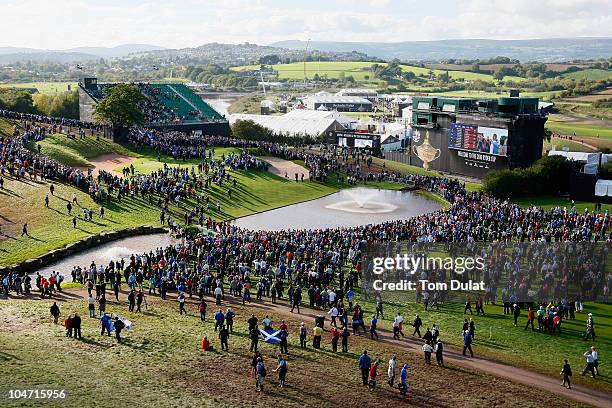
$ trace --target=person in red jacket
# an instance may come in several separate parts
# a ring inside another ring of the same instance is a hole
[[[528,315],[527,323],[525,327],[525,330],[527,330],[528,326],[531,325],[532,331],[535,331],[534,325],[535,315],[535,311],[531,308],[529,308]]]
[[[211,345],[209,340],[208,340],[207,336],[204,336],[203,340],[202,338],[202,350],[207,351],[212,351],[213,349]]]
[[[380,359],[378,359],[370,366],[369,375],[370,379],[368,384],[370,391],[374,390],[377,384],[377,371]]]

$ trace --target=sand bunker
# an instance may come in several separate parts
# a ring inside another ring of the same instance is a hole
[[[286,160],[274,157],[262,157],[262,159],[270,164],[269,171],[276,175],[284,178],[286,174],[289,179],[295,180],[295,174],[297,173],[300,180],[303,173],[305,179],[309,179],[309,173],[308,169],[295,163],[291,161]]]

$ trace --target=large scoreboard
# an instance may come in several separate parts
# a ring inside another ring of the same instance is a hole
[[[327,137],[327,142],[328,144],[342,147],[357,148],[365,149],[376,155],[380,154],[380,135],[378,134],[356,132],[344,131],[329,131]]]
[[[474,125],[475,124],[451,123],[448,134],[448,147],[452,149],[458,149],[478,152],[501,156],[507,156],[508,130],[503,128],[497,128]]]

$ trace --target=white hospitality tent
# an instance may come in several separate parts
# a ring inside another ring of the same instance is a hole
[[[595,196],[600,197],[612,197],[612,180],[610,180],[598,179],[595,185]]]
[[[288,115],[267,115],[245,114],[232,114],[229,118],[230,125],[234,123],[238,120],[250,120],[266,128],[270,129],[273,133],[291,136],[307,136],[316,137],[330,130],[338,130],[344,128],[337,120],[332,117],[308,118],[302,118],[292,117]]]

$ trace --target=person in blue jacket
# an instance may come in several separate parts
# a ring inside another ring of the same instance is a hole
[[[368,354],[367,350],[364,350],[362,355],[360,356],[359,361],[359,367],[361,371],[363,385],[366,386],[368,385],[369,375],[369,371],[371,364],[371,359],[368,355]]]
[[[407,381],[408,375],[408,369],[409,365],[408,364],[404,364],[402,369],[400,372],[400,382],[399,386],[401,395],[406,395],[408,390],[408,385]]]
[[[215,331],[217,331],[217,329],[222,327],[224,324],[225,316],[222,310],[220,308],[217,313],[216,313],[214,317],[215,319]]]
[[[467,330],[463,332],[464,340],[463,355],[466,355],[466,350],[469,350],[472,358],[474,356],[473,353],[471,345],[472,341],[472,337],[469,332]]]

